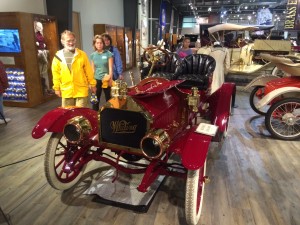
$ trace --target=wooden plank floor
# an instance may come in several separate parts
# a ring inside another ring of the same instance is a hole
[[[0,206],[5,216],[0,213],[0,224],[27,225],[91,225],[95,224],[108,225],[185,225],[184,208],[185,181],[175,178],[167,178],[156,195],[147,213],[139,213],[98,203],[92,201],[92,196],[82,194],[100,172],[108,167],[100,163],[92,162],[80,182],[74,188],[62,192],[51,188],[48,184],[44,174],[43,164],[44,150],[50,134],[39,140],[31,139],[31,130],[42,115],[60,104],[59,100],[54,100],[34,108],[23,108],[5,107],[5,114],[13,120],[6,126],[0,124]],[[300,141],[283,141],[272,139],[264,128],[264,118],[255,114],[251,109],[248,102],[249,93],[238,91],[236,103],[238,107],[231,118],[228,138],[221,144],[213,143],[208,156],[207,167],[207,174],[212,181],[206,186],[204,203],[200,225],[300,225]]]

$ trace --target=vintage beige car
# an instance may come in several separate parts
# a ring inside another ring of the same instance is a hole
[[[253,41],[249,40],[239,47],[233,48],[229,48],[230,56],[230,68],[228,72],[230,74],[241,74],[239,75],[248,74],[252,74],[256,73],[261,70],[265,70],[268,66],[271,71],[271,74],[276,75],[278,70],[273,70],[276,67],[270,62],[266,61],[260,57],[260,53],[267,53],[279,55],[284,55],[291,54],[292,49],[291,46],[291,42],[288,40],[278,40],[260,39],[256,39]],[[208,30],[210,37],[213,41],[224,41],[226,35],[230,32],[251,32],[261,30],[263,26],[247,26],[227,23],[225,24],[219,24],[208,28]],[[273,26],[267,26],[262,29],[271,29]]]
[[[281,55],[290,56],[295,55],[292,50],[292,46],[290,40],[271,40],[266,37],[266,39],[259,39],[243,41],[240,43],[235,43],[236,46],[232,48],[228,48],[230,55],[230,67],[227,74],[229,74],[241,77],[245,76],[246,77],[253,76],[252,81],[245,86],[244,91],[251,90],[249,101],[251,107],[257,114],[265,115],[270,106],[266,105],[260,108],[256,107],[258,101],[265,96],[264,90],[266,83],[277,78],[284,76],[284,72],[280,69],[272,62],[261,57],[261,54]],[[224,41],[226,36],[227,35],[232,32],[243,34],[243,38],[245,38],[245,33],[248,33],[256,31],[265,30],[269,30],[273,28],[273,26],[246,26],[227,23],[225,24],[219,24],[208,28],[208,30],[210,37],[213,41]]]

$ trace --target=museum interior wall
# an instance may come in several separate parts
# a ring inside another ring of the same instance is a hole
[[[17,0],[1,0],[0,7],[0,12],[24,12],[40,14],[46,14],[46,7],[45,0],[21,0],[23,1]]]
[[[90,0],[88,5],[85,1],[79,0],[73,0],[73,11],[79,12],[81,17],[82,37],[83,50],[87,52],[93,52],[92,41],[94,35],[93,28],[93,24],[107,24],[119,26],[124,26],[123,0],[112,0],[108,1]]]
[[[86,2],[79,0],[73,0],[72,3],[73,7],[73,11],[79,12],[81,19],[83,50],[87,52],[92,52],[93,49],[91,45],[91,41],[93,37],[93,23],[103,23],[121,26],[124,26],[123,0],[113,0],[107,1],[89,0],[88,5]],[[24,12],[47,15],[47,7],[46,0],[1,0],[0,12]],[[59,26],[59,31],[61,30]],[[105,4],[105,7],[102,5]]]
[[[51,61],[56,51],[60,48],[60,34],[63,30],[72,28],[72,11],[74,3],[74,10],[80,14],[81,24],[81,36],[83,44],[83,49],[89,54],[92,52],[93,24],[103,22],[123,26],[123,0],[114,0],[105,3],[105,7],[99,7],[99,1],[90,1],[90,4],[82,4],[78,1],[67,0],[63,2],[63,6],[59,1],[42,1],[38,0],[11,1],[3,0],[1,3],[0,17],[1,17],[0,25],[1,43],[0,57],[7,69],[10,87],[4,96],[4,102],[5,106],[33,107],[44,102],[52,99],[54,95],[51,90],[52,84]],[[55,4],[61,4],[60,10],[55,10]],[[122,37],[125,37],[125,29],[122,29]],[[114,17],[107,12],[115,12]],[[127,30],[128,33],[132,39],[132,34]]]

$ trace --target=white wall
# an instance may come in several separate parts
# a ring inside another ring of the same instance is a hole
[[[123,0],[84,0],[86,1],[80,0],[73,0],[73,11],[80,13],[81,21],[82,37],[82,41],[83,49],[89,56],[93,49],[92,44],[92,40],[94,35],[93,28],[93,24],[107,24],[120,26],[124,26]]]
[[[46,14],[46,5],[45,0],[0,0],[0,12],[25,12],[29,13],[42,14],[42,15]]]
[[[192,28],[182,28],[181,33],[182,35],[187,34],[199,34],[200,30],[199,25],[197,25]]]

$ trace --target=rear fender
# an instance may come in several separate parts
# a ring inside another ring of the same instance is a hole
[[[60,107],[46,113],[38,122],[35,126],[32,131],[32,137],[36,139],[43,137],[47,132],[49,132],[62,133],[64,127],[68,120],[74,117],[79,116],[83,116],[89,120],[92,126],[91,136],[92,135],[94,135],[98,133],[98,114],[97,112],[93,110],[88,108],[70,107],[66,108]]]
[[[258,77],[257,77],[253,79],[250,83],[243,88],[242,91],[245,91],[251,88],[251,87],[260,86],[265,86],[266,83],[270,81],[275,79],[280,78],[280,77],[273,75],[263,75]]]
[[[230,114],[230,110],[231,106],[234,106],[235,100],[236,91],[236,87],[234,83],[223,83],[221,87],[210,96],[209,96],[208,100],[210,112],[210,119],[211,123],[217,126],[220,132],[224,132],[226,129]]]
[[[259,109],[270,103],[275,98],[284,94],[292,94],[290,95],[294,97],[296,96],[300,96],[300,88],[296,87],[282,87],[284,88],[279,88],[272,91],[262,98],[256,105],[257,108]]]

